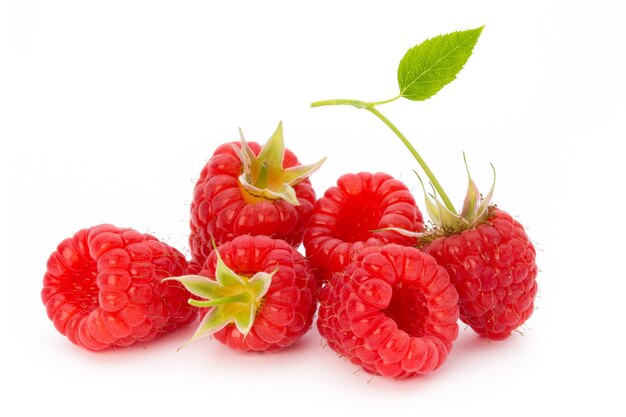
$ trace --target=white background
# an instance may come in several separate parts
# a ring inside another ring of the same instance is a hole
[[[0,288],[2,415],[25,415],[31,411],[55,415],[136,415],[198,413],[202,415],[335,415],[520,415],[577,412],[599,415],[624,413],[622,380],[625,370],[622,337],[624,289],[624,167],[623,156],[625,101],[623,15],[614,2],[532,1],[517,2],[379,1],[252,2],[160,1],[19,1],[0,2],[1,284]],[[82,228],[106,222],[151,233],[187,253],[188,211],[194,180],[218,143],[237,139],[240,126],[249,140],[265,141],[282,119],[287,145],[307,164],[328,155],[327,163],[312,179],[319,196],[344,172],[383,171],[405,180],[423,206],[411,156],[385,126],[368,113],[350,108],[308,108],[311,101],[334,98],[383,100],[397,95],[396,67],[405,50],[430,36],[487,24],[472,57],[457,79],[434,98],[420,103],[400,101],[380,108],[418,147],[454,200],[460,205],[466,184],[461,152],[466,152],[475,180],[485,192],[491,181],[490,161],[498,170],[495,201],[524,224],[538,249],[539,289],[535,312],[522,331],[503,342],[487,342],[463,327],[446,364],[435,373],[403,382],[367,375],[326,348],[314,328],[289,351],[265,355],[236,353],[209,338],[175,351],[194,331],[187,328],[146,345],[98,353],[81,350],[59,335],[47,317],[39,295],[47,258],[58,242]]]

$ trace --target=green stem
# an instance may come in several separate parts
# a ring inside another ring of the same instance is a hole
[[[350,105],[357,108],[366,108],[370,103],[365,102],[357,100],[347,99],[335,99],[331,100],[326,100],[314,102],[311,105],[312,108],[317,107],[333,105]]]
[[[390,102],[398,98],[377,102],[365,102],[357,100],[347,99],[339,99],[318,101],[311,104],[311,107],[317,107],[333,105],[349,105],[358,108],[367,110],[376,116],[390,128],[398,137],[413,156],[429,179],[435,189],[448,209],[456,214],[454,206],[442,187],[434,174],[428,166],[425,161],[402,132],[386,117],[381,112],[374,107],[378,104],[382,104]]]
[[[369,102],[368,104],[373,107],[378,106],[376,105],[386,104],[394,101],[402,97],[402,94],[398,94],[398,95],[390,99],[381,101],[373,102]]]

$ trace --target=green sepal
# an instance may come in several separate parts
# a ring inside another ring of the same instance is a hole
[[[458,231],[467,229],[469,225],[468,221],[459,215],[452,212],[435,196],[432,197],[437,205],[440,217],[440,227],[446,231],[450,233],[454,233]]]
[[[423,182],[421,178],[415,170],[414,172],[418,179],[421,185],[423,191],[425,203],[428,215],[431,220],[434,224],[439,226],[441,223],[441,217],[439,211],[438,205],[434,203],[431,199],[431,195],[428,194],[426,190]]]
[[[468,186],[461,214],[462,217],[467,218],[475,213],[477,206],[476,206],[479,201],[480,195],[478,188],[475,183],[472,179],[470,173],[465,153],[463,153],[463,157],[468,177]]]
[[[284,139],[281,121],[270,139],[264,144],[257,157],[250,148],[240,129],[241,149],[234,147],[242,162],[243,172],[239,178],[240,183],[251,195],[271,200],[284,200],[295,206],[300,205],[293,187],[311,175],[320,168],[327,158],[324,158],[314,164],[293,166],[288,168],[283,168],[284,152]]]
[[[173,280],[180,282],[189,292],[199,297],[206,299],[213,299],[220,298],[227,296],[224,292],[224,287],[217,282],[207,279],[207,277],[196,275],[184,275],[186,276],[174,277],[165,279],[164,281]]]
[[[489,209],[491,206],[491,202],[494,194],[496,181],[496,172],[495,168],[492,163],[491,165],[493,172],[493,181],[490,190],[487,195],[481,198],[481,201],[475,216],[475,221],[485,221],[489,214]]]

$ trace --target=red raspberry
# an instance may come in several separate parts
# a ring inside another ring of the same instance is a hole
[[[324,160],[312,165],[302,166],[295,155],[284,147],[281,123],[275,133],[263,147],[253,142],[248,143],[243,138],[241,143],[227,143],[219,146],[203,169],[195,186],[193,200],[191,204],[190,236],[189,241],[194,260],[203,263],[212,251],[212,238],[218,246],[240,235],[264,235],[285,240],[296,248],[301,243],[304,226],[310,215],[316,196],[310,182],[307,177],[320,167]]]
[[[326,339],[331,348],[368,372],[396,378],[408,377],[433,371],[443,364],[458,333],[458,294],[450,282],[447,272],[430,256],[414,248],[391,244],[380,247],[369,247],[361,251],[353,262],[341,273],[336,275],[321,290],[317,326],[321,335]]]
[[[341,272],[351,261],[360,250],[367,246],[380,245],[391,243],[410,245],[415,240],[389,230],[375,232],[375,230],[393,227],[419,232],[423,230],[423,217],[406,185],[387,174],[361,172],[356,174],[346,174],[337,179],[337,186],[329,188],[315,204],[311,217],[305,229],[304,242],[307,256],[315,269],[318,280],[325,281],[329,280],[333,274]]]
[[[196,333],[188,343],[213,334],[217,340],[238,351],[277,351],[293,344],[309,330],[317,304],[315,280],[304,257],[285,241],[259,236],[244,235],[237,237],[213,251],[198,275],[191,275],[172,279],[180,281],[197,298],[188,301],[197,307],[209,307]]]
[[[424,251],[430,254],[448,271],[452,282],[458,291],[461,320],[467,324],[479,334],[492,339],[503,339],[527,320],[534,310],[534,299],[537,292],[535,254],[535,250],[522,225],[505,212],[492,207],[488,220],[472,228],[450,236],[439,237],[424,247]]]
[[[150,235],[141,233],[129,228],[121,229],[111,225],[105,224],[78,231],[73,237],[63,240],[48,261],[41,296],[49,317],[59,332],[65,335],[73,343],[90,350],[102,350],[112,346],[127,346],[137,342],[146,342],[161,334],[189,324],[197,318],[197,310],[186,303],[189,293],[180,286],[172,283],[160,283],[163,278],[182,274],[187,266],[187,262],[181,253]]]

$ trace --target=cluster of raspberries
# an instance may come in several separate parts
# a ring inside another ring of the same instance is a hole
[[[370,373],[395,378],[409,377],[434,371],[444,363],[458,334],[459,319],[483,337],[503,340],[530,317],[537,292],[535,250],[522,225],[501,209],[475,201],[471,205],[484,211],[453,228],[426,224],[407,185],[385,173],[346,173],[318,199],[308,177],[324,162],[301,166],[295,154],[284,147],[281,124],[264,146],[244,140],[220,145],[203,168],[194,189],[190,217],[190,261],[176,249],[147,234],[106,224],[87,228],[62,241],[49,258],[40,296],[56,329],[78,346],[95,351],[147,342],[156,337],[200,321],[192,341],[209,335],[236,351],[277,351],[292,345],[310,329],[317,311],[316,327],[331,349]],[[306,257],[297,251],[302,244]]]

